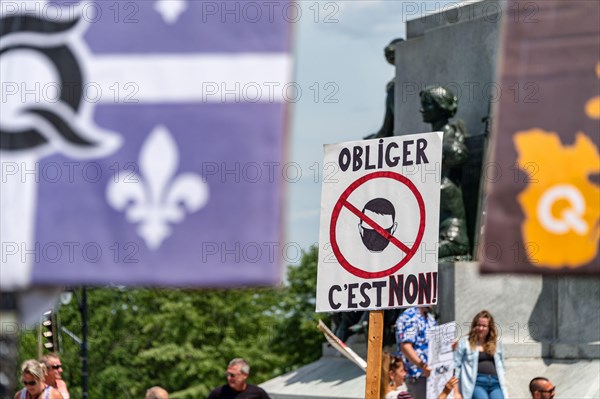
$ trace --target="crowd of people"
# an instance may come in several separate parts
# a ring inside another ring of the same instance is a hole
[[[459,339],[454,345],[454,375],[446,383],[438,399],[446,399],[452,392],[455,399],[508,399],[508,393],[506,387],[504,362],[502,346],[493,317],[488,311],[483,310],[474,316],[468,335]],[[428,363],[429,340],[432,335],[430,331],[438,325],[429,307],[411,307],[398,316],[396,331],[398,350],[397,355],[387,353],[383,355],[380,390],[382,399],[426,399],[427,379],[431,374],[432,370]],[[24,387],[15,394],[14,399],[70,399],[67,385],[62,379],[62,366],[59,355],[49,354],[38,361],[33,359],[27,360],[21,365],[21,381]],[[227,383],[215,389],[208,395],[208,399],[269,399],[268,395],[262,388],[247,382],[250,372],[249,362],[241,358],[235,358],[229,362],[226,373]],[[555,387],[546,377],[535,377],[528,386],[533,399],[552,399],[555,394]],[[159,386],[155,386],[147,390],[145,399],[169,399],[168,391]]]
[[[483,310],[473,317],[468,335],[454,343],[454,376],[449,379],[438,399],[444,399],[452,392],[455,399],[508,399],[508,394],[506,386],[504,359],[502,346],[493,317],[490,312]],[[431,330],[436,327],[437,323],[429,307],[411,307],[401,314],[396,323],[396,334],[399,358],[389,354],[384,356],[383,381],[387,384],[382,391],[381,397],[387,399],[426,399],[427,379],[433,371],[428,364],[429,339],[432,335]],[[546,377],[536,377],[530,382],[529,389],[533,399],[552,399],[555,394],[555,388]]]
[[[36,360],[31,359],[24,362],[21,367],[21,381],[24,386],[25,387],[15,394],[14,399],[63,399],[63,397],[59,391],[46,383],[46,376],[47,370],[44,364]]]
[[[26,360],[21,367],[21,382],[25,387],[15,394],[14,399],[70,399],[69,391],[66,384],[62,379],[62,365],[59,356],[55,354],[49,354],[42,357],[39,361],[34,359]]]
[[[21,382],[25,387],[14,394],[14,399],[71,399],[66,384],[62,379],[62,366],[59,356],[55,354],[45,355],[40,361],[34,359],[26,360],[21,367]],[[247,361],[241,358],[235,358],[229,362],[226,374],[227,384],[214,389],[209,395],[207,399],[269,399],[268,395],[262,388],[247,382],[250,371],[250,367]],[[165,389],[159,386],[154,386],[146,391],[145,399],[169,399],[169,394]]]

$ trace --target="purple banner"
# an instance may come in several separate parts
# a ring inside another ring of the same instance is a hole
[[[283,158],[286,129],[286,86],[291,72],[289,2],[262,3],[159,0],[145,1],[77,3],[39,2],[38,7],[2,9],[3,69],[3,105],[8,112],[2,117],[0,151],[2,158],[2,287],[8,289],[37,285],[115,284],[160,286],[215,287],[273,284],[279,282],[282,259],[282,180],[287,167]],[[54,10],[63,10],[59,18]]]

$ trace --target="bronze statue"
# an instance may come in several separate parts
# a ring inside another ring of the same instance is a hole
[[[467,233],[464,204],[460,184],[460,176],[461,168],[468,157],[468,150],[465,144],[466,129],[462,121],[448,122],[456,114],[458,99],[448,88],[437,85],[427,87],[420,93],[422,118],[424,122],[432,124],[432,131],[443,131],[443,136],[440,211],[439,248],[439,260],[469,260],[469,241]]]
[[[332,320],[335,327],[333,328],[334,334],[344,342],[352,335],[356,333],[362,332],[366,334],[368,329],[369,311],[357,311],[355,312],[333,313]],[[368,135],[363,139],[368,139],[390,137],[394,135],[394,115],[395,77],[386,84],[386,97],[384,123],[378,132]],[[384,346],[395,342],[394,331],[395,321],[399,314],[398,310],[392,309],[384,311]],[[395,44],[404,40],[400,38],[395,38],[384,49],[384,55],[388,63],[395,67]]]
[[[393,136],[394,126],[395,86],[395,78],[394,78],[388,82],[386,86],[386,95],[385,112],[383,124],[379,131],[373,134],[366,136],[365,139],[389,137]],[[395,38],[384,49],[384,55],[388,63],[395,67],[395,44],[404,40],[400,38]]]

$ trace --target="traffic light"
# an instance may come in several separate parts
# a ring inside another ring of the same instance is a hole
[[[42,335],[44,339],[43,345],[45,349],[51,352],[54,352],[56,347],[55,336],[56,338],[55,329],[55,325],[52,311],[48,311],[43,314],[42,319]]]

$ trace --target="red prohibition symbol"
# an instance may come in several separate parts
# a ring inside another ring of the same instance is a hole
[[[374,172],[362,177],[350,184],[342,194],[336,203],[333,209],[330,225],[330,240],[333,252],[341,266],[353,275],[363,278],[377,278],[389,276],[400,269],[414,256],[420,245],[424,234],[426,217],[424,201],[421,194],[413,183],[407,178],[399,173],[386,171],[387,172]],[[368,217],[348,201],[348,197],[359,187],[368,181],[379,178],[390,179],[397,181],[405,185],[413,194],[418,204],[420,217],[418,231],[413,246],[409,247],[390,234],[382,227]],[[343,208],[347,209],[380,234],[406,254],[397,264],[386,270],[375,272],[370,272],[363,270],[356,266],[351,264],[343,255],[338,244],[336,234],[336,228],[340,213]]]

